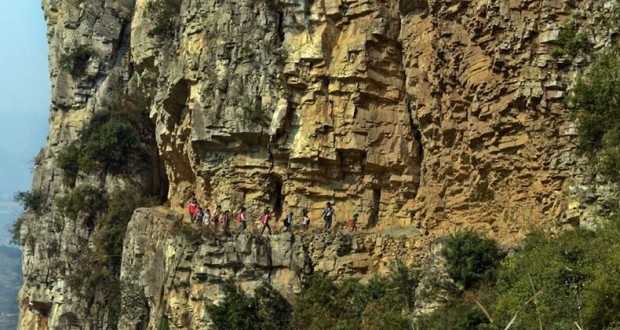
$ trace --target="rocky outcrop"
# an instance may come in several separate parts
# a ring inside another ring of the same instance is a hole
[[[21,233],[24,240],[24,285],[20,294],[22,329],[110,328],[115,316],[95,299],[87,302],[69,282],[80,272],[73,260],[93,248],[93,233],[82,218],[72,219],[58,212],[52,201],[79,185],[90,184],[110,192],[127,186],[168,200],[169,210],[138,210],[127,231],[122,276],[141,318],[121,318],[122,326],[155,325],[166,314],[181,328],[186,314],[194,327],[208,324],[202,302],[218,300],[218,283],[227,276],[237,277],[248,290],[266,279],[289,297],[298,290],[297,279],[318,268],[336,276],[363,276],[385,269],[388,260],[397,256],[409,263],[419,262],[434,239],[463,228],[475,228],[510,245],[531,229],[595,224],[603,208],[616,198],[616,190],[591,172],[574,149],[575,127],[563,104],[573,76],[587,67],[588,54],[572,58],[551,56],[560,28],[572,13],[595,51],[608,44],[615,32],[598,23],[612,13],[613,2],[554,0],[387,1],[375,0],[279,0],[257,1],[107,0],[98,2],[71,0],[43,0],[48,29],[52,88],[50,136],[35,165],[33,187],[47,194],[46,212],[26,219]],[[316,234],[303,237],[280,234],[269,239],[213,237],[196,244],[169,228],[191,192],[205,205],[220,204],[231,211],[244,204],[252,220],[266,207],[274,209],[277,219],[285,212],[309,209],[313,232],[322,225],[318,217],[327,200],[336,203],[336,220],[343,221],[360,212],[360,236]],[[55,161],[58,154],[79,139],[79,133],[95,114],[121,104],[125,112],[149,112],[150,121],[141,126],[141,141],[152,153],[149,170],[130,169],[131,175],[81,172],[69,183]],[[89,55],[82,71],[72,75],[61,59],[81,47],[87,47]]]
[[[223,298],[223,283],[232,278],[243,290],[251,292],[263,282],[269,283],[288,299],[292,300],[301,290],[305,278],[317,270],[338,278],[354,276],[364,280],[379,272],[386,272],[395,260],[412,263],[416,256],[411,251],[420,237],[414,232],[395,232],[365,235],[353,235],[339,232],[311,233],[302,231],[284,232],[267,236],[260,236],[250,227],[245,233],[238,235],[226,235],[222,230],[212,226],[206,229],[199,225],[182,225],[182,215],[165,209],[138,209],[130,222],[124,244],[123,263],[121,272],[123,313],[119,325],[120,329],[156,329],[165,317],[173,329],[208,328],[210,320],[205,308],[210,303],[216,303]]]

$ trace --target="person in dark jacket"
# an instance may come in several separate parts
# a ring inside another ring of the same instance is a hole
[[[324,229],[327,230],[331,228],[331,225],[334,214],[334,209],[331,203],[327,202],[326,206],[323,211],[321,216],[324,220]]]

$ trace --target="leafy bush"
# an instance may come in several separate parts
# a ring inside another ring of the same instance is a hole
[[[263,284],[255,290],[253,297],[248,297],[230,280],[224,284],[225,299],[218,305],[208,305],[207,310],[218,329],[290,329],[291,307],[289,303],[274,289],[268,284]]]
[[[120,266],[123,247],[123,243],[127,227],[135,209],[139,207],[154,205],[154,202],[143,198],[139,193],[132,190],[126,189],[113,193],[105,203],[107,205],[106,212],[97,219],[93,240],[96,250],[100,254],[102,259],[116,271],[120,271]]]
[[[294,309],[294,329],[328,329],[333,326],[335,328],[342,327],[350,323],[350,319],[354,317],[349,311],[349,305],[360,307],[359,297],[350,296],[349,304],[344,305],[337,299],[338,287],[334,281],[330,278],[321,273],[311,276],[307,287],[296,302]],[[352,290],[356,282],[351,280],[347,283]]]
[[[21,236],[21,228],[25,218],[24,214],[23,216],[18,217],[7,229],[10,234],[10,239],[9,243],[11,244],[18,245],[23,245],[23,242]]]
[[[567,55],[573,57],[583,52],[586,52],[589,46],[587,36],[579,31],[579,26],[575,18],[570,18],[565,25],[560,28],[560,30],[557,41],[558,47],[553,50],[552,55],[556,57]]]
[[[417,324],[420,329],[433,330],[456,330],[467,329],[471,330],[478,329],[489,329],[489,320],[478,306],[460,299],[453,298],[429,315],[423,317],[418,320]]]
[[[319,273],[311,276],[308,285],[294,306],[294,329],[396,329],[411,328],[412,322],[409,316],[413,308],[414,292],[418,282],[417,274],[398,262],[388,277],[374,277],[365,286],[354,279],[349,279],[339,283],[334,282],[331,278]]]
[[[462,231],[451,236],[446,242],[443,253],[447,261],[448,273],[454,281],[462,285],[464,289],[468,289],[482,281],[492,282],[494,280],[495,270],[502,257],[495,241],[479,236],[475,231]]]
[[[100,189],[90,185],[82,185],[74,189],[69,193],[67,195],[56,198],[55,202],[57,208],[60,213],[72,219],[76,220],[80,213],[84,214],[86,223],[89,227],[94,224],[94,220],[95,216],[105,211],[107,202],[103,193]]]
[[[170,330],[169,322],[168,318],[164,316],[164,317],[161,318],[160,323],[158,329],[159,330]]]
[[[155,25],[148,33],[149,37],[152,37],[160,39],[170,38],[174,36],[175,26],[175,17],[178,13],[178,6],[175,5],[172,0],[150,0],[146,6],[146,13]]]
[[[89,61],[93,55],[93,51],[88,47],[84,45],[80,45],[75,48],[68,53],[61,55],[59,59],[59,65],[62,70],[67,72],[71,74],[74,78],[80,77],[83,73]]]
[[[617,97],[620,92],[620,60],[617,49],[612,49],[599,54],[594,61],[589,71],[583,76],[578,78],[569,98],[570,105],[578,121],[578,132],[579,136],[578,145],[581,150],[589,154],[591,159],[601,172],[615,179],[620,179],[620,102]]]
[[[79,168],[88,172],[97,169],[104,170],[111,173],[118,173],[122,171],[129,162],[131,156],[140,151],[139,136],[134,126],[119,114],[107,112],[100,112],[93,117],[89,125],[80,135],[81,141],[79,159]]]
[[[56,159],[56,165],[62,169],[70,182],[74,182],[79,170],[89,173],[100,170],[112,174],[126,173],[132,165],[139,167],[148,166],[150,157],[141,144],[138,128],[141,124],[135,115],[114,111],[116,112],[102,112],[95,114],[88,125],[81,133],[78,141],[59,153]]]
[[[44,210],[45,204],[45,196],[42,191],[38,190],[31,191],[23,191],[17,192],[14,196],[14,200],[20,204],[25,211],[33,212],[37,214]]]
[[[583,329],[604,329],[620,322],[620,282],[616,277],[620,267],[620,257],[616,252],[620,247],[620,230],[619,219],[613,219],[611,223],[596,231],[580,229],[565,232],[555,239],[550,239],[541,234],[537,234],[528,239],[523,249],[503,262],[499,270],[497,284],[498,301],[494,309],[493,318],[502,324],[506,324],[517,314],[513,329],[532,329],[553,324],[554,329],[574,329],[576,321]]]
[[[59,152],[56,158],[56,165],[63,170],[66,177],[71,185],[75,182],[79,169],[79,164],[80,150],[73,145],[66,149]]]

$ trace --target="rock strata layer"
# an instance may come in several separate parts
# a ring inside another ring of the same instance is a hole
[[[510,245],[532,229],[596,224],[604,207],[616,198],[616,189],[591,173],[575,149],[576,127],[565,108],[565,96],[574,76],[585,69],[591,55],[552,57],[561,27],[569,19],[575,20],[594,51],[606,46],[614,33],[601,24],[614,10],[611,1],[529,0],[472,0],[464,1],[406,0],[237,0],[106,0],[102,1],[42,0],[48,30],[52,92],[49,141],[35,161],[33,188],[46,196],[45,213],[27,217],[21,232],[24,243],[24,285],[20,291],[21,329],[102,329],[112,327],[115,318],[93,300],[82,299],[85,290],[72,287],[71,280],[80,272],[74,260],[93,247],[93,232],[83,217],[71,218],[58,212],[54,200],[87,183],[111,193],[124,187],[163,197],[170,209],[139,209],[127,229],[123,254],[122,279],[140,301],[135,312],[120,314],[120,328],[155,327],[165,314],[178,327],[207,325],[204,302],[219,300],[219,280],[234,275],[248,291],[265,279],[290,298],[299,290],[299,280],[316,269],[337,276],[366,276],[386,269],[389,259],[398,257],[410,264],[421,262],[431,241],[461,229],[473,228]],[[71,182],[58,166],[57,156],[81,138],[79,134],[95,115],[117,106],[150,114],[141,129],[140,143],[153,153],[148,170],[132,167],[125,176],[109,172],[79,173]],[[298,222],[302,209],[309,209],[312,228],[304,238],[282,233],[263,240],[247,236],[208,239],[197,246],[172,229],[192,192],[202,204],[233,210],[244,204],[252,221],[268,206],[280,217],[292,211]],[[327,201],[334,202],[339,227],[355,213],[360,213],[359,236],[319,234],[321,211]],[[89,55],[79,73],[67,71],[66,57],[84,48]]]
[[[411,263],[418,257],[410,253],[417,241],[415,233],[405,231],[364,235],[353,235],[345,232],[311,233],[301,231],[276,233],[260,237],[251,226],[244,234],[225,235],[220,229],[199,230],[195,224],[190,233],[180,231],[178,226],[183,217],[177,213],[159,209],[137,209],[128,228],[129,235],[125,238],[121,278],[123,285],[122,301],[127,307],[120,320],[119,329],[138,329],[145,325],[156,329],[164,317],[174,329],[204,329],[210,326],[210,319],[206,311],[207,304],[219,302],[223,297],[223,283],[232,277],[244,291],[251,292],[262,283],[269,283],[288,299],[293,300],[301,291],[305,278],[314,272],[320,271],[337,278],[356,276],[363,280],[378,272],[386,273],[394,260]]]

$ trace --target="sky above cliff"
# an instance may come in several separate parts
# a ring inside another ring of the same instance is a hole
[[[0,245],[6,242],[6,226],[13,221],[19,213],[19,209],[11,202],[13,194],[17,191],[30,190],[33,159],[44,144],[48,131],[50,88],[47,58],[48,47],[46,37],[46,29],[40,2],[36,0],[26,0],[24,1],[0,1],[0,39],[3,43],[0,52]]]

